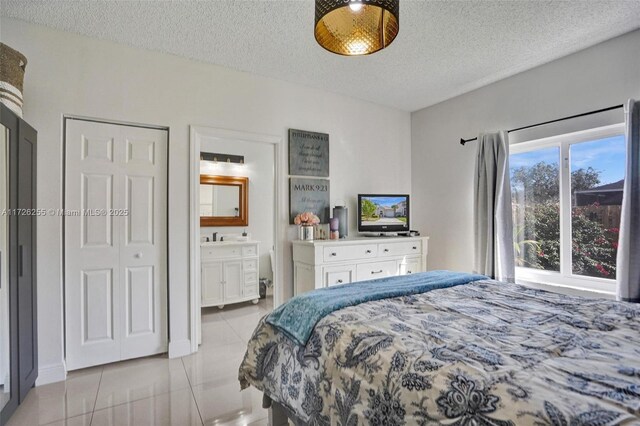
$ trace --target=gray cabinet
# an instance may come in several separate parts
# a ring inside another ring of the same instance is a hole
[[[0,156],[0,172],[2,176],[0,180],[1,233],[0,238],[0,351],[0,425],[4,424],[34,385],[38,372],[37,340],[36,263],[36,131],[23,120],[3,105],[0,105],[0,131],[2,135],[0,147],[4,154]]]

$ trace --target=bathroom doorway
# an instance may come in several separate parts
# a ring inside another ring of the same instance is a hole
[[[225,351],[244,350],[248,340],[261,318],[272,310],[277,303],[282,283],[280,263],[283,237],[277,220],[282,206],[282,190],[280,170],[283,152],[280,138],[209,128],[191,127],[191,240],[192,338],[192,352],[210,350],[225,347]]]

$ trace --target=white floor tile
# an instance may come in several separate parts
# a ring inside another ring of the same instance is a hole
[[[56,421],[52,423],[49,423],[45,426],[90,426],[92,417],[91,413]]]
[[[202,324],[214,322],[224,321],[224,319],[219,308],[215,307],[213,308],[203,308],[201,312],[201,320]]]
[[[272,310],[272,298],[255,305],[248,303],[228,306],[221,310],[216,308],[202,309],[202,345],[197,353],[177,359],[169,359],[164,355],[138,359],[70,372],[67,381],[34,388],[6,426],[81,426],[174,425],[185,426],[207,424],[213,425],[266,426],[268,411],[262,408],[262,394],[253,387],[241,392],[237,378],[238,370],[246,349],[248,340],[262,317]]]
[[[225,320],[229,320],[239,318],[243,318],[252,317],[257,315],[259,319],[266,314],[265,310],[258,305],[254,305],[250,303],[233,305],[224,308],[220,313]]]
[[[235,333],[246,343],[252,335],[259,322],[268,313],[258,306],[244,306],[241,307],[222,314],[228,324]],[[204,335],[203,337],[203,343],[205,343]]]
[[[249,388],[241,392],[237,378],[225,379],[221,379],[193,387],[193,392],[201,415],[205,425],[244,425],[267,417],[268,411],[262,407],[262,394],[254,388]]]
[[[240,364],[244,356],[246,349],[246,343],[235,343],[237,344],[226,345],[218,348],[212,347],[202,348],[196,353],[182,358],[191,385],[193,386],[217,380],[221,378],[237,378]]]
[[[142,359],[109,365],[104,369],[96,403],[96,410],[142,399],[187,388],[189,384],[181,359],[151,358]]]
[[[66,381],[37,387],[31,390],[25,400],[11,418],[9,425],[41,425],[91,412],[93,411],[100,382],[101,374],[101,369],[81,374],[70,374]]]
[[[166,426],[173,425],[182,426],[203,425],[190,389],[183,390],[159,395],[129,403],[95,411],[93,415],[92,426]]]
[[[201,347],[218,347],[233,344],[242,343],[243,340],[233,329],[226,320],[221,322],[217,322],[202,324],[202,342]]]

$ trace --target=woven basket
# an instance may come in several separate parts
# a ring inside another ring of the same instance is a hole
[[[23,90],[23,83],[25,70],[27,63],[26,57],[19,52],[0,42],[0,103],[5,105],[21,117],[22,117],[23,98],[22,94]]]

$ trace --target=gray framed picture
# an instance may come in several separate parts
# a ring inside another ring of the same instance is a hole
[[[289,129],[289,174],[299,176],[329,177],[329,134],[293,129]]]
[[[330,181],[325,179],[296,178],[292,177],[290,180],[290,224],[294,224],[294,219],[297,214],[305,212],[311,212],[318,216],[320,223],[328,223],[329,218],[330,198]]]

